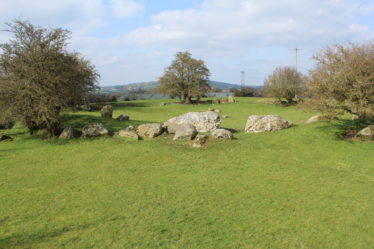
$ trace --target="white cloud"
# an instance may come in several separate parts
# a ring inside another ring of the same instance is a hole
[[[134,81],[153,80],[160,76],[176,51],[190,50],[194,56],[205,60],[212,73],[212,79],[231,82],[240,81],[240,71],[245,70],[248,76],[247,82],[251,84],[261,84],[264,77],[276,66],[294,64],[292,47],[300,47],[300,67],[305,71],[312,64],[308,59],[312,53],[322,46],[330,44],[374,39],[373,28],[360,21],[360,17],[370,19],[374,12],[374,3],[370,0],[213,0],[201,0],[200,4],[190,9],[163,11],[153,15],[150,20],[140,20],[150,24],[142,27],[133,26],[128,32],[129,25],[122,25],[123,19],[143,14],[145,7],[142,3],[150,0],[0,0],[0,28],[5,27],[1,24],[19,17],[29,20],[34,24],[46,27],[63,27],[73,31],[71,48],[82,53],[86,58],[91,59],[101,73],[103,84],[124,83]],[[8,39],[7,33],[0,33],[0,42]]]
[[[93,29],[102,25],[102,18],[105,9],[101,0],[52,0],[48,1],[42,0],[35,0],[31,1],[27,0],[18,0],[6,1],[2,0],[0,3],[0,23],[2,24],[19,18],[30,21],[34,24],[49,27],[62,27],[70,29],[75,33],[87,33]]]
[[[144,4],[136,2],[132,0],[111,0],[110,3],[112,8],[112,12],[114,16],[121,18],[124,18],[134,16],[143,12],[144,10]]]
[[[125,36],[127,40],[136,44],[155,46],[164,45],[191,49],[209,47],[213,49],[216,45],[219,49],[223,47],[231,49],[238,46],[252,46],[301,44],[305,46],[327,43],[333,40],[345,40],[354,39],[356,35],[373,36],[373,32],[368,32],[368,27],[356,23],[356,15],[362,11],[363,7],[353,0],[317,0],[313,1],[307,0],[281,0],[277,1],[269,0],[239,0],[235,1],[219,0],[205,0],[200,9],[165,11],[153,16],[151,26],[135,29]]]

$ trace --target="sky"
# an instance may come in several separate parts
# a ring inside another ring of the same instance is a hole
[[[36,25],[49,28],[65,28],[72,32],[68,49],[77,52],[94,64],[101,77],[99,82],[100,86],[107,86],[157,80],[171,62],[176,52],[189,50],[193,57],[204,60],[211,73],[211,80],[233,83],[241,83],[241,71],[245,71],[245,85],[262,85],[265,78],[278,66],[295,66],[294,48],[299,48],[298,69],[305,74],[315,65],[311,57],[325,46],[354,42],[358,43],[374,41],[374,0],[189,0],[20,0],[0,0],[0,30],[6,29],[5,23],[17,19],[27,20]],[[11,38],[9,33],[0,31],[0,44]]]

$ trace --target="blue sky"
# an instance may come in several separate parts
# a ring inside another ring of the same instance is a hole
[[[240,71],[246,71],[246,84],[251,85],[262,85],[264,78],[278,66],[294,66],[294,47],[300,48],[299,69],[305,74],[314,65],[311,56],[324,46],[340,43],[373,41],[374,37],[374,1],[370,0],[207,0],[161,0],[155,1],[143,0],[3,0],[0,3],[0,27],[5,28],[3,24],[17,18],[28,20],[37,25],[48,27],[62,27],[73,31],[69,49],[80,52],[85,58],[90,59],[101,75],[100,85],[112,85],[155,80],[162,75],[164,68],[168,66],[177,51],[189,50],[194,57],[203,59],[211,71],[211,80],[240,83]],[[0,42],[5,42],[10,36],[3,31],[0,35]]]

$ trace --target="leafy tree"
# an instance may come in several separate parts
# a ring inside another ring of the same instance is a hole
[[[277,67],[271,75],[270,74],[264,83],[264,91],[265,95],[277,98],[280,102],[284,99],[286,99],[288,104],[292,103],[297,95],[302,94],[304,88],[303,85],[303,76],[292,67]]]
[[[35,26],[25,21],[16,20],[12,23],[7,23],[8,31],[12,33],[13,38],[6,43],[0,45],[2,52],[0,55],[0,106],[22,120],[28,128],[31,134],[36,130],[42,128],[46,128],[49,136],[55,136],[59,134],[60,130],[60,112],[62,107],[76,105],[81,103],[87,93],[95,88],[95,84],[99,76],[89,61],[83,59],[76,53],[71,53],[66,50],[67,40],[69,37],[69,31],[61,29],[53,29],[49,30]]]
[[[361,119],[374,117],[374,43],[368,43],[364,44],[350,44],[345,46],[339,45],[324,48],[312,58],[317,62],[315,68],[311,70],[307,81],[307,85],[311,99],[312,106],[328,114],[332,115],[344,111],[356,115]]]
[[[178,52],[175,56],[175,58],[170,66],[166,68],[164,75],[159,79],[159,83],[158,90],[162,93],[169,95],[173,97],[180,97],[183,103],[191,103],[193,97],[197,98],[201,98],[210,88],[208,81],[210,73],[207,67],[205,66],[204,61],[192,58],[190,53],[186,51],[187,52]]]

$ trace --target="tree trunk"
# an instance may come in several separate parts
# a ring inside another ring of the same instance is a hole
[[[187,95],[189,94],[184,94],[183,97],[183,101],[181,101],[185,104],[191,104],[192,100],[191,102],[192,97],[190,96]]]
[[[48,136],[51,137],[56,137],[60,135],[62,128],[61,130],[61,126],[59,122],[52,122],[52,123],[48,125],[46,129],[47,129]]]

